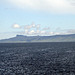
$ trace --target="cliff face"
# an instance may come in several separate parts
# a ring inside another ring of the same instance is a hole
[[[72,34],[68,35],[61,35],[47,36],[30,36],[18,35],[15,37],[7,39],[1,40],[0,39],[0,43],[6,43],[4,42],[11,43],[9,42],[13,43],[14,41],[14,43],[21,42],[75,42],[75,34]]]

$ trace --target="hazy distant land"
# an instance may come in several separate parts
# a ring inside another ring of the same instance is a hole
[[[75,42],[75,34],[71,34],[67,35],[61,35],[47,36],[30,36],[18,35],[15,37],[14,37],[7,39],[0,40],[0,43],[21,43],[34,42]]]

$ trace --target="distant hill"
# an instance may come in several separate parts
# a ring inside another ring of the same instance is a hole
[[[75,42],[75,34],[71,34],[69,35],[61,35],[47,36],[30,36],[18,35],[15,37],[7,39],[0,40],[0,43],[19,43],[32,42]]]

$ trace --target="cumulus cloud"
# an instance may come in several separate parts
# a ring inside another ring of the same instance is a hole
[[[50,32],[50,27],[46,27],[42,29],[40,29],[41,25],[39,24],[35,25],[35,23],[33,23],[30,25],[21,26],[23,25],[20,26],[19,24],[15,24],[14,23],[13,28],[19,28],[24,29],[24,34],[27,35],[42,35],[40,36],[45,35],[56,35],[60,33]]]
[[[25,29],[25,34],[28,34],[29,30],[28,32],[28,29]]]
[[[24,29],[30,29],[34,28],[39,29],[40,28],[40,24],[35,25],[35,23],[30,24],[32,25],[26,25],[25,24]]]
[[[60,32],[49,32],[49,35],[63,35],[68,33]]]
[[[25,9],[29,10],[27,9],[31,10],[35,10],[44,11],[51,12],[54,13],[52,12],[56,13],[54,12],[61,13],[75,13],[75,5],[74,7],[75,1],[73,0],[5,0],[10,3],[14,6],[20,8]]]
[[[47,32],[45,31],[40,31],[40,34],[45,34]]]
[[[28,34],[33,35],[36,33],[34,32],[36,31],[32,30],[28,32]]]
[[[34,22],[33,24],[32,22],[31,27],[35,28],[36,26]]]
[[[28,35],[35,35],[33,34],[37,35],[35,34],[40,34],[40,29],[39,31],[40,27],[40,24],[38,24],[36,25],[35,23],[31,23],[33,24],[27,25],[24,26],[25,34]]]
[[[48,33],[46,31],[40,30],[30,30],[32,31],[28,31],[27,35],[46,35]]]
[[[20,25],[16,24],[12,24],[14,25],[11,27],[16,28],[21,28]]]

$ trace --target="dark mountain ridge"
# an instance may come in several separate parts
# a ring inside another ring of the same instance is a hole
[[[26,42],[75,42],[75,34],[71,34],[67,35],[60,35],[46,36],[30,36],[18,35],[15,37],[14,37],[7,39],[0,40],[0,43],[15,43],[20,42],[18,43],[23,42],[21,43]]]

